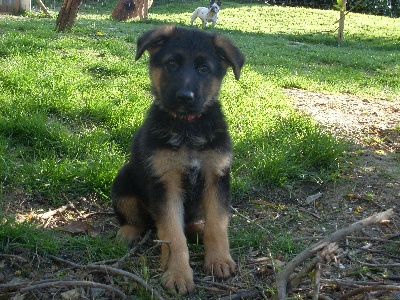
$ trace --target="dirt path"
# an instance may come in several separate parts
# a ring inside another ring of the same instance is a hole
[[[285,92],[293,98],[294,104],[298,109],[306,112],[323,125],[330,131],[339,136],[343,136],[354,144],[353,151],[349,155],[354,157],[354,162],[348,165],[347,178],[333,187],[326,190],[324,199],[333,205],[346,194],[353,194],[371,201],[379,208],[383,209],[391,207],[398,209],[400,202],[400,98],[393,101],[389,101],[381,99],[362,99],[352,96],[330,95],[294,89],[286,89]]]

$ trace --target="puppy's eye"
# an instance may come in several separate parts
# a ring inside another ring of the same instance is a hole
[[[198,72],[201,74],[208,74],[210,71],[209,67],[205,65],[202,65],[204,66],[200,66],[198,69]]]
[[[178,67],[178,63],[176,61],[172,60],[173,61],[168,61],[166,65],[169,69],[174,70],[176,70]]]

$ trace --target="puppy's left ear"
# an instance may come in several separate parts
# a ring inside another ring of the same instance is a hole
[[[240,73],[245,61],[244,55],[241,52],[229,39],[220,35],[215,35],[214,40],[214,44],[222,59],[227,65],[232,67],[236,80],[239,80],[240,76]]]
[[[146,32],[141,36],[139,38],[137,42],[137,49],[136,53],[135,60],[138,60],[147,49],[151,55],[153,53],[158,49],[166,42],[169,37],[171,37],[176,29],[176,25],[165,25],[167,26],[162,26],[150,31]]]
[[[217,4],[220,8],[222,6],[222,2],[220,1],[218,1]]]

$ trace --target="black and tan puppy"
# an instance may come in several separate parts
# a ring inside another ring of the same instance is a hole
[[[169,242],[162,246],[162,264],[165,271],[162,284],[166,289],[185,294],[194,290],[193,272],[189,264],[189,255],[185,234],[190,235],[197,234],[203,239],[205,254],[204,270],[207,274],[211,274],[219,278],[227,278],[235,273],[235,263],[231,258],[227,231],[229,218],[230,176],[230,167],[232,158],[230,138],[218,98],[222,80],[230,65],[237,80],[244,62],[244,56],[227,38],[197,30],[180,28],[171,25],[157,28],[142,35],[138,40],[136,60],[147,50],[150,56],[149,70],[155,99],[142,126],[138,130],[133,140],[130,160],[119,172],[113,183],[112,196],[114,209],[122,226],[118,232],[119,236],[128,241],[136,240],[147,228],[156,228],[159,239]]]

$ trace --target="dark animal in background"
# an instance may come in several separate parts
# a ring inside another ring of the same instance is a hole
[[[114,9],[113,9],[111,17],[116,20],[123,21],[134,18],[139,17],[141,20],[145,18],[144,5],[144,0],[118,0],[118,1]],[[150,8],[153,2],[153,0],[148,0],[148,8]]]
[[[228,236],[230,185],[230,168],[232,157],[231,142],[227,125],[218,98],[222,80],[230,66],[238,81],[244,61],[242,53],[225,37],[197,30],[181,28],[171,25],[161,27],[143,34],[137,41],[137,61],[147,49],[150,56],[149,69],[153,93],[155,98],[141,127],[137,130],[132,143],[130,161],[119,171],[112,185],[112,194],[113,206],[121,225],[117,236],[129,242],[136,240],[149,228],[155,228],[159,239],[168,241],[169,245],[163,243],[161,260],[164,270],[162,284],[164,288],[182,294],[186,294],[194,290],[193,272],[189,264],[189,256],[186,238],[195,237],[202,239],[205,253],[204,262],[204,271],[218,278],[228,278],[234,274],[236,266],[230,254]]]
[[[216,4],[214,0],[210,2],[210,4],[209,8],[204,7],[200,7],[196,8],[192,15],[191,20],[191,24],[192,26],[196,18],[200,18],[202,21],[202,28],[204,29],[208,22],[212,22],[212,26],[215,27],[218,19],[218,14],[220,10],[222,5],[221,1],[217,2]]]

